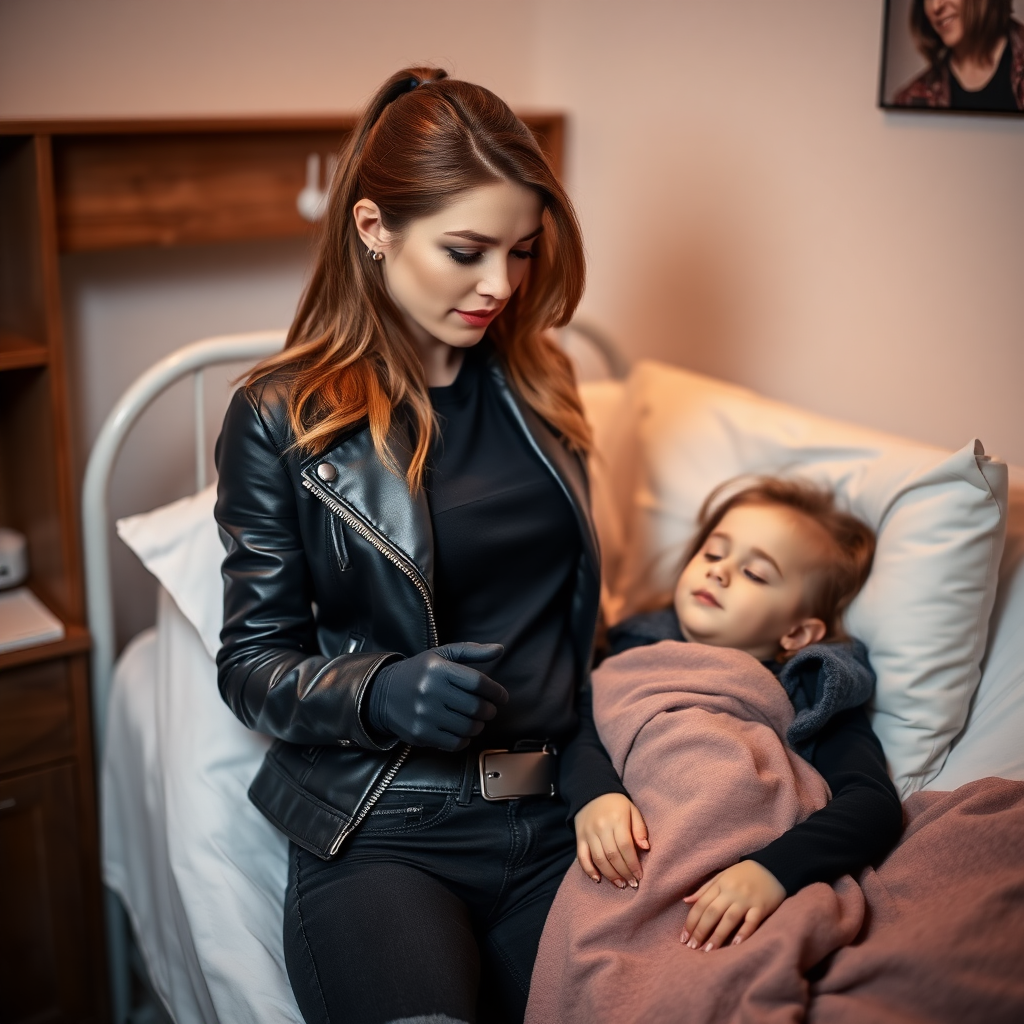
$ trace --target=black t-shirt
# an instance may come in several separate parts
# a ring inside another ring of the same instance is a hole
[[[428,465],[426,492],[434,529],[434,600],[440,643],[467,641],[504,644],[501,660],[483,669],[509,691],[509,702],[485,729],[480,741],[501,746],[522,739],[551,739],[563,737],[575,728],[574,683],[577,676],[571,629],[571,606],[581,543],[576,516],[561,486],[536,455],[493,387],[486,364],[485,342],[468,351],[454,384],[429,390],[440,428]]]
[[[979,90],[965,90],[950,68],[949,75],[951,90],[950,109],[984,111],[1019,111],[1012,87],[1011,70],[1012,53],[1009,40],[1007,40],[999,63],[991,79]]]

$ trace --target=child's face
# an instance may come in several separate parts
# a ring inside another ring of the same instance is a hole
[[[739,649],[765,661],[785,650],[797,650],[822,638],[826,630],[823,622],[804,613],[811,575],[827,564],[829,538],[821,526],[798,511],[779,505],[761,504],[731,508],[682,573],[675,592],[675,608],[683,635],[690,641]]]

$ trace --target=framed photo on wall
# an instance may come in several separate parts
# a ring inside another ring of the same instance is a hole
[[[879,103],[885,109],[938,110],[983,113],[1024,114],[1024,0],[886,0]]]

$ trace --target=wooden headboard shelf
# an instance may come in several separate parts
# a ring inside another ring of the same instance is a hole
[[[307,117],[121,121],[0,122],[0,136],[34,136],[50,140],[58,248],[63,253],[151,246],[169,246],[302,236],[312,227],[299,213],[295,201],[305,183],[307,155],[318,153],[325,167],[328,155],[337,153],[356,120],[351,116],[311,116]],[[564,120],[560,114],[523,114],[557,171],[561,175]]]

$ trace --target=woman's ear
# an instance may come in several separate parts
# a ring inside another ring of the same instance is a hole
[[[825,623],[820,618],[807,618],[794,625],[780,640],[780,646],[789,653],[794,653],[811,644],[820,642],[827,632]]]
[[[391,240],[391,234],[383,225],[381,212],[377,204],[370,200],[364,198],[359,200],[353,207],[353,217],[357,231],[363,244],[370,250],[381,252],[386,251]]]

